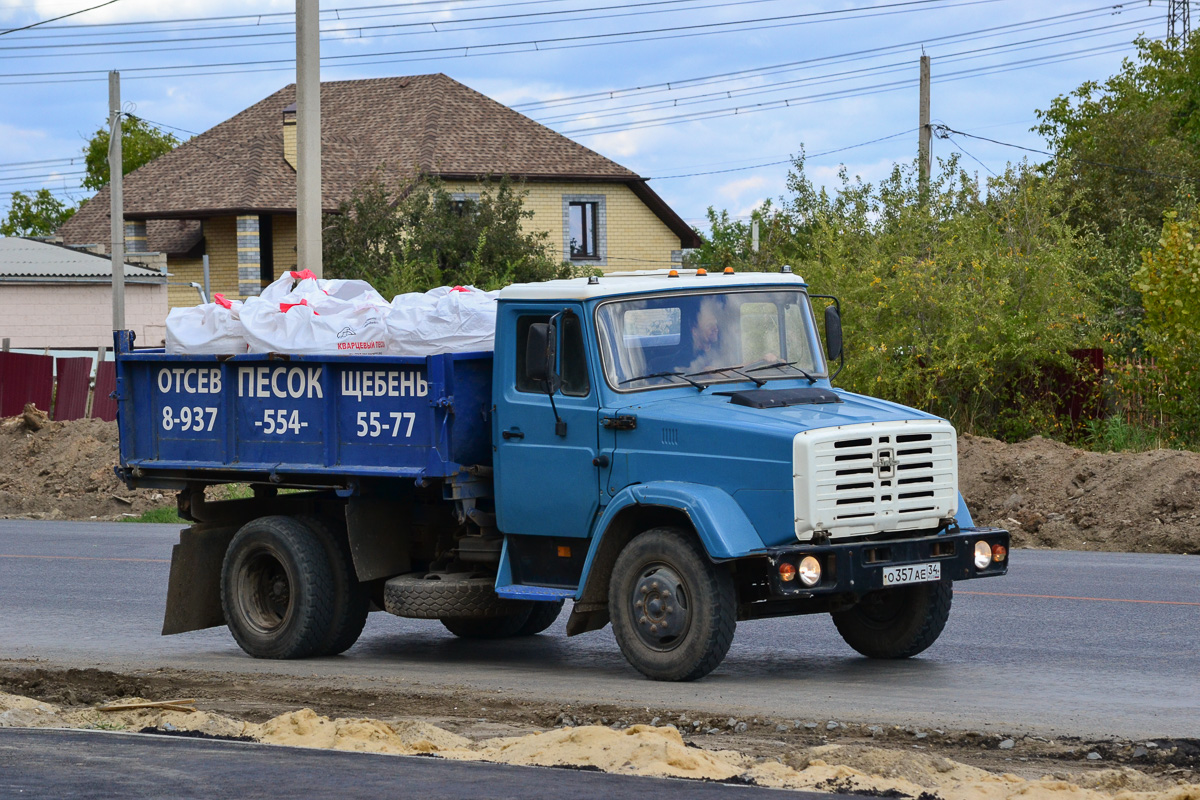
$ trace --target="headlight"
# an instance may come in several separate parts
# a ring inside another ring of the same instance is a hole
[[[801,581],[806,586],[811,587],[816,585],[821,580],[821,565],[819,560],[811,556],[807,556],[801,561],[798,572]]]
[[[975,543],[974,552],[974,563],[977,569],[981,570],[987,567],[992,561],[992,549],[990,544],[985,541],[979,541]]]

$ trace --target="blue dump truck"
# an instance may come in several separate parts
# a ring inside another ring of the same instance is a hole
[[[957,488],[956,433],[948,422],[910,408],[833,388],[843,337],[836,300],[811,296],[803,280],[786,269],[777,274],[707,274],[702,270],[659,271],[510,286],[499,294],[494,352],[426,356],[253,354],[184,356],[134,347],[132,332],[116,332],[121,476],[129,485],[178,491],[178,514],[190,521],[172,555],[164,635],[226,624],[241,648],[253,657],[285,659],[339,654],[356,642],[370,610],[440,621],[458,637],[521,637],[547,630],[570,599],[569,636],[611,626],[629,664],[653,680],[691,680],[705,675],[723,661],[739,620],[828,612],[848,645],[869,658],[905,658],[936,641],[950,612],[953,582],[1006,573],[1009,533],[973,525]],[[219,500],[213,486],[249,483],[253,496]]]

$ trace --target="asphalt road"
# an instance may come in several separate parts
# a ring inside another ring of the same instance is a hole
[[[1200,557],[1055,551],[1014,551],[1009,576],[958,584],[949,624],[939,641],[921,656],[899,663],[863,659],[844,645],[826,616],[742,622],[726,662],[708,678],[687,685],[648,682],[626,664],[608,630],[567,639],[563,634],[565,615],[547,634],[520,641],[474,642],[456,639],[435,622],[398,619],[382,613],[372,615],[362,640],[342,657],[296,662],[268,662],[245,657],[223,627],[165,638],[159,635],[175,526],[0,520],[0,659],[37,659],[49,666],[93,666],[116,670],[161,667],[335,678],[342,686],[379,681],[407,688],[461,687],[550,702],[604,703],[722,715],[847,721],[1003,732],[1131,738],[1200,737]]]
[[[340,800],[389,798],[431,800],[558,800],[564,797],[603,797],[607,800],[643,800],[648,796],[665,800],[759,800],[763,791],[752,787],[614,775],[600,772],[524,767],[414,757],[353,753],[245,743],[85,731],[20,729],[0,731],[0,798],[105,798],[195,800],[232,797],[241,800],[336,797]],[[823,800],[828,794],[783,791],[769,795],[780,800]]]

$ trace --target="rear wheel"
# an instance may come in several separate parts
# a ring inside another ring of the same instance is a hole
[[[564,602],[560,600],[556,602],[535,602],[527,620],[521,628],[516,632],[515,636],[530,636],[542,633],[554,623],[560,615]]]
[[[370,600],[358,580],[347,538],[343,532],[317,517],[301,517],[301,521],[308,526],[321,541],[329,564],[333,584],[332,605],[332,620],[324,642],[313,654],[320,656],[341,654],[355,644],[365,625],[369,611]]]
[[[736,626],[736,592],[730,571],[711,562],[693,535],[676,528],[656,528],[638,535],[624,548],[614,565],[609,593],[609,611],[618,645],[630,664],[647,677],[657,680],[684,681],[701,678],[721,663],[731,644]]]
[[[859,604],[847,610],[831,613],[833,621],[845,642],[861,654],[870,658],[889,659],[907,658],[919,654],[934,643],[944,628],[951,608],[953,591],[950,579],[937,582],[916,584],[871,592],[863,597]]]
[[[449,631],[459,637],[473,639],[498,639],[516,636],[529,619],[530,610],[526,609],[519,612],[500,617],[486,618],[473,618],[447,617],[440,620]]]
[[[312,655],[325,645],[334,612],[332,600],[334,581],[324,546],[317,535],[305,524],[287,516],[268,516],[251,521],[241,528],[229,545],[222,567],[221,590],[222,606],[227,625],[238,644],[249,655],[259,658],[284,659],[302,658]]]

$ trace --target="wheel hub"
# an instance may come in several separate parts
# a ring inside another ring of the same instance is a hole
[[[657,650],[669,650],[677,646],[690,626],[690,612],[686,588],[680,576],[670,567],[663,565],[651,565],[644,570],[634,586],[631,600],[636,632],[644,643]]]

